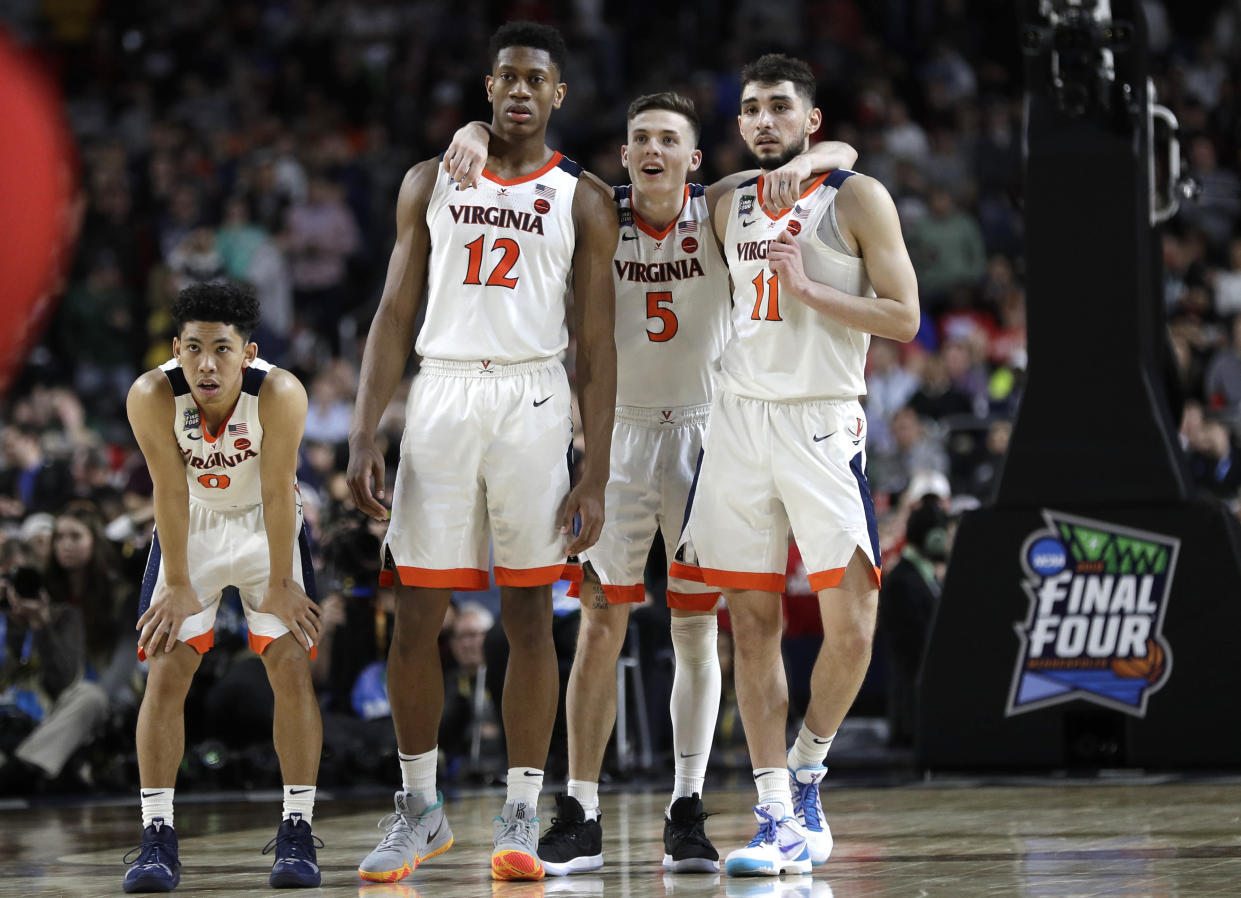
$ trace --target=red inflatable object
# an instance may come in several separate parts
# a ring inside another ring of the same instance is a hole
[[[74,231],[72,210],[75,187],[73,146],[64,122],[57,90],[23,49],[0,28],[0,131],[5,135],[0,141],[0,397],[4,394],[46,324],[59,292],[61,271],[68,258]]]

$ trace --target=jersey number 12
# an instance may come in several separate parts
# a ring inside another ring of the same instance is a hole
[[[496,238],[491,251],[501,250],[503,255],[488,276],[485,285],[512,288],[516,287],[519,278],[508,276],[520,255],[520,247],[513,239],[505,237]],[[485,236],[480,236],[466,245],[469,255],[467,272],[463,284],[468,285],[483,285],[480,276],[484,251]]]

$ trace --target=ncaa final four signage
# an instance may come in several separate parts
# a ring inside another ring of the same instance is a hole
[[[1022,584],[1031,604],[1026,621],[1015,625],[1022,646],[1010,690],[1006,717],[1078,698],[1143,718],[1149,696],[1163,686],[1171,672],[1172,654],[1161,632],[1180,544],[1179,539],[1052,511],[1042,511],[1048,528],[1035,531],[1024,541],[1020,560],[1026,578]]]

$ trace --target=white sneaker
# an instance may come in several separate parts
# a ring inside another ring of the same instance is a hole
[[[792,816],[786,816],[778,820],[773,815],[773,805],[758,805],[753,809],[758,822],[758,832],[746,847],[734,850],[726,857],[725,872],[730,876],[776,876],[786,873],[810,873],[812,865],[807,840],[807,834],[801,823]]]
[[[789,770],[790,788],[794,803],[794,816],[805,828],[812,863],[819,866],[827,861],[833,849],[833,838],[824,814],[820,796],[820,784],[828,769],[822,765]]]

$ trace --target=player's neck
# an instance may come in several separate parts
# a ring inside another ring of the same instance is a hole
[[[637,185],[633,185],[631,200],[635,212],[644,222],[657,230],[662,230],[678,218],[685,204],[685,187],[683,183],[674,190],[660,191],[640,190]]]
[[[209,400],[194,396],[195,401],[200,411],[203,426],[210,434],[218,434],[219,430],[229,418],[234,410],[240,397],[240,387],[235,394],[230,397],[215,397]]]
[[[493,135],[486,164],[486,170],[500,179],[509,180],[525,176],[539,170],[551,159],[555,152],[545,144],[545,132],[528,138],[511,139],[501,133],[496,132],[493,121]]]

